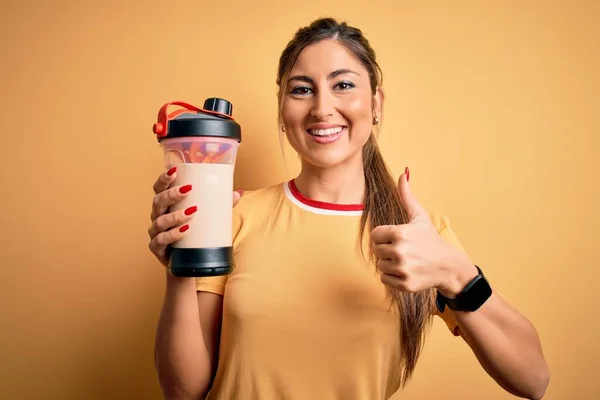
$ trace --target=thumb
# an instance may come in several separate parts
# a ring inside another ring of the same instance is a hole
[[[410,174],[407,166],[404,173],[400,177],[398,181],[398,187],[400,199],[408,213],[410,219],[413,220],[422,217],[427,217],[427,212],[419,202],[415,195],[411,191],[409,183],[409,178]]]
[[[233,192],[233,207],[235,207],[239,201],[240,201],[242,196],[244,195],[244,191],[241,189],[240,189]]]

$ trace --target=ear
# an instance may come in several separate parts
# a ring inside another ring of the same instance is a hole
[[[373,111],[374,117],[381,121],[382,117],[382,113],[384,100],[384,91],[382,87],[378,86],[376,90],[376,92],[373,97]]]

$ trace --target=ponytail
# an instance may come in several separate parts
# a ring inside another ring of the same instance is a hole
[[[407,212],[400,199],[397,184],[388,168],[378,147],[375,136],[371,134],[363,149],[363,163],[366,185],[365,204],[360,226],[361,238],[360,243],[363,243],[364,234],[381,225],[396,225],[405,224],[409,221]],[[403,364],[401,386],[405,385],[412,375],[423,347],[424,337],[431,323],[432,309],[434,302],[434,293],[433,289],[415,293],[404,293],[397,289],[387,287],[392,304],[399,313],[400,323],[400,339]],[[372,244],[369,240],[370,259],[375,263],[376,259],[372,250]]]

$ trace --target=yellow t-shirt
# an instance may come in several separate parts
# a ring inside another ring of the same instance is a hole
[[[390,305],[386,290],[374,266],[361,255],[358,243],[359,224],[362,205],[336,205],[309,200],[299,193],[292,181],[246,193],[234,209],[234,257],[236,266],[230,276],[197,278],[197,290],[224,294],[222,328],[217,372],[209,399],[274,399],[362,400],[388,398],[399,389],[400,369],[399,317]],[[432,213],[432,219],[442,235],[460,247],[444,216]],[[451,330],[455,332],[456,324],[447,308],[442,317]]]

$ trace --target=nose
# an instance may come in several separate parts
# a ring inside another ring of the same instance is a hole
[[[335,108],[332,94],[328,91],[324,90],[325,91],[319,91],[317,95],[314,97],[314,101],[313,106],[311,110],[311,115],[315,117],[320,120],[325,120],[334,115]]]

